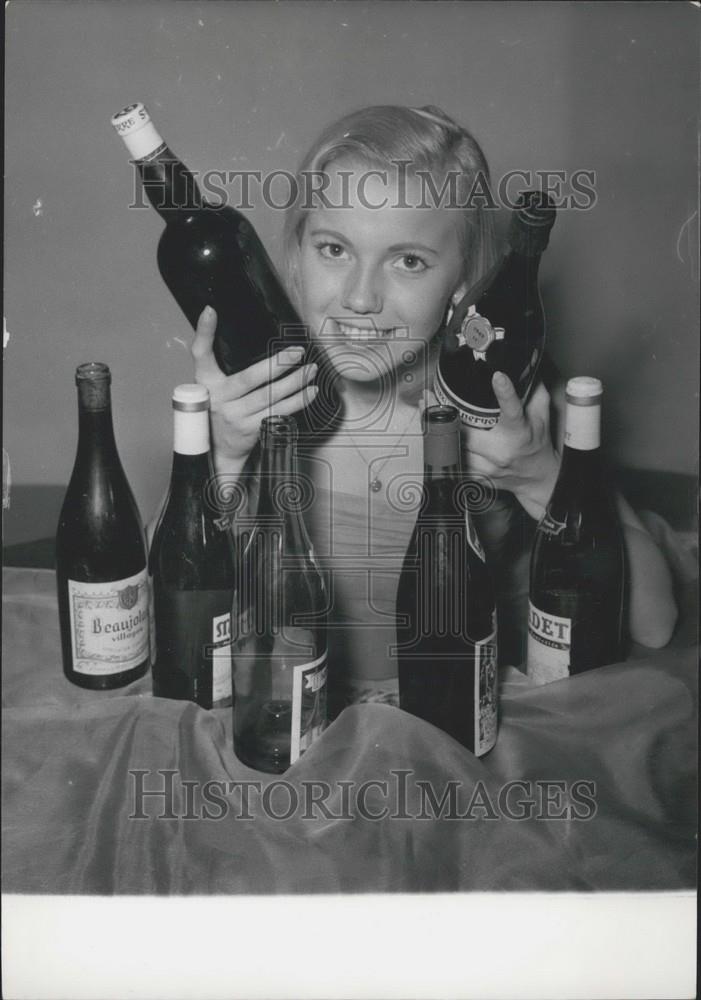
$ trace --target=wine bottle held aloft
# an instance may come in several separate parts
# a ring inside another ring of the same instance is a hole
[[[538,284],[538,270],[541,256],[546,248],[555,218],[555,210],[547,194],[530,190],[520,196],[519,205],[512,215],[508,237],[509,251],[477,285],[470,289],[455,308],[444,334],[434,382],[434,390],[440,402],[457,407],[463,422],[476,428],[491,429],[499,418],[500,410],[491,382],[494,372],[501,371],[508,375],[521,399],[526,400],[532,388],[545,345],[545,321]]]
[[[153,667],[153,687],[155,696],[190,700],[207,709],[230,706],[232,702],[231,630],[234,595],[234,552],[229,519],[218,506],[218,492],[210,451],[208,390],[201,385],[185,384],[176,387],[173,393],[174,451],[169,493],[155,531],[149,557],[149,569],[153,583],[156,652]]]
[[[316,363],[320,367],[315,381],[319,392],[307,408],[295,417],[302,433],[317,433],[328,428],[339,415],[340,401],[333,385],[335,374],[316,345],[310,342],[303,324],[295,311],[253,226],[242,213],[227,205],[216,206],[205,202],[193,174],[163,142],[142,102],[130,105],[112,117],[112,123],[134,160],[149,201],[166,223],[158,245],[158,265],[163,279],[194,329],[205,306],[214,307],[217,317],[213,354],[225,375],[234,374],[288,346],[304,345],[306,353],[300,364]]]
[[[119,457],[114,436],[111,403],[111,374],[107,364],[88,363],[78,366],[75,377],[78,390],[79,428],[77,455],[60,514],[56,537],[56,577],[64,672],[68,680],[81,687],[96,690],[114,689],[126,685],[146,674],[150,658],[150,608],[145,539],[141,519]]]
[[[326,587],[304,523],[305,483],[298,474],[296,456],[297,427],[291,418],[279,416],[263,419],[259,502],[254,525],[245,549],[238,584],[238,617],[233,654],[235,695],[233,719],[234,750],[239,760],[254,769],[281,774],[302,755],[322,733],[327,723],[327,619],[328,603]]]
[[[601,454],[600,435],[602,384],[597,378],[580,377],[569,380],[566,387],[566,424],[562,462],[557,481],[535,536],[531,559],[527,667],[528,676],[536,683],[542,684],[621,660],[624,654],[623,638],[626,568],[623,535]]]
[[[397,646],[400,707],[444,730],[479,757],[495,746],[497,727],[497,642],[494,592],[483,552],[469,515],[460,468],[460,437],[458,412],[454,407],[430,406],[424,412],[424,460],[423,501],[401,571],[397,596]]]

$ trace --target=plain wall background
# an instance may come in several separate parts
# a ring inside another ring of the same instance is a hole
[[[596,170],[598,202],[589,212],[560,212],[541,271],[551,353],[566,375],[594,374],[604,379],[607,401],[605,430],[613,455],[624,465],[694,474],[698,451],[698,269],[697,161],[698,11],[692,4],[318,2],[155,3],[11,1],[6,10],[6,131],[5,310],[9,340],[5,352],[5,444],[17,484],[66,484],[72,468],[77,432],[74,368],[85,360],[103,360],[112,367],[116,436],[125,467],[146,520],[164,491],[170,467],[172,386],[191,379],[191,329],[165,287],[155,265],[161,221],[153,210],[127,210],[135,178],[125,149],[109,123],[110,114],[134,100],[143,99],[168,143],[192,169],[294,170],[305,148],[328,121],[367,103],[437,104],[472,129],[486,152],[495,180],[509,169]],[[280,264],[281,214],[259,203],[250,216],[276,263]]]

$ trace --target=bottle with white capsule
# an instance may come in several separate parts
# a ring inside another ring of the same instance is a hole
[[[527,667],[528,676],[539,685],[621,660],[624,654],[623,638],[626,568],[623,535],[600,448],[602,385],[597,378],[579,377],[568,380],[566,391],[566,425],[562,463],[556,484],[536,533],[531,559]]]
[[[229,518],[218,508],[210,450],[208,390],[202,385],[184,384],[173,391],[174,451],[169,494],[155,532],[149,556],[149,568],[153,581],[156,653],[153,668],[153,687],[155,696],[190,700],[207,709],[230,706],[232,702],[232,674],[231,651],[234,590],[234,553]]]
[[[317,346],[310,339],[289,298],[257,233],[244,214],[229,206],[206,203],[193,173],[166,145],[141,101],[123,108],[111,121],[132,156],[146,196],[166,224],[158,245],[158,266],[165,283],[194,329],[205,306],[214,307],[217,317],[213,354],[225,375],[234,374],[288,346],[300,345],[306,349],[302,364],[315,363],[320,367],[316,378],[317,396],[310,394],[310,403],[296,418],[301,433],[316,434],[329,428],[340,414],[340,401],[334,385],[336,375]]]

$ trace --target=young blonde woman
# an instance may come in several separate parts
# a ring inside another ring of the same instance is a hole
[[[345,117],[324,131],[300,165],[297,188],[304,194],[288,213],[285,231],[288,287],[302,317],[335,373],[343,407],[342,419],[331,435],[300,457],[314,488],[314,502],[304,517],[330,584],[329,685],[334,711],[353,701],[378,700],[397,703],[396,662],[388,652],[394,640],[394,605],[398,576],[415,519],[422,468],[421,408],[433,400],[430,388],[443,326],[454,305],[496,259],[492,209],[469,197],[488,181],[488,163],[474,138],[440,110],[386,106],[366,108]],[[559,457],[549,417],[560,386],[540,382],[524,408],[507,376],[497,372],[492,383],[502,414],[492,431],[463,428],[463,468],[499,491],[475,521],[497,584],[501,662],[521,663],[526,619],[528,553],[534,526],[542,515],[558,474]],[[240,477],[257,444],[261,420],[270,413],[291,414],[302,410],[316,395],[314,366],[301,367],[293,348],[227,378],[219,370],[212,351],[217,315],[209,308],[201,316],[193,346],[196,379],[210,388],[216,471]],[[677,615],[666,561],[629,505],[619,496],[631,576],[629,631],[634,641],[660,647],[670,639]]]

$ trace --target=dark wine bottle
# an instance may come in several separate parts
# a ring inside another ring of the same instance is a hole
[[[497,422],[500,411],[491,383],[492,375],[498,370],[508,375],[521,399],[526,400],[533,385],[545,344],[545,321],[538,285],[538,269],[541,256],[546,248],[555,218],[555,210],[547,195],[535,190],[521,195],[518,208],[513,212],[508,236],[509,250],[484,278],[469,290],[456,307],[444,333],[434,381],[434,391],[440,402],[457,407],[464,423],[482,429],[491,429]]]
[[[254,525],[245,548],[238,585],[238,617],[233,654],[235,695],[233,719],[234,750],[238,758],[250,767],[272,773],[283,773],[321,734],[327,723],[326,692],[327,666],[327,594],[324,579],[316,561],[302,515],[307,492],[297,470],[296,450],[297,428],[292,418],[277,416],[262,421],[262,452],[259,502]]]
[[[253,226],[242,213],[230,206],[206,204],[194,176],[164,143],[142,103],[134,103],[113,116],[112,123],[134,159],[147,198],[166,223],[158,245],[158,264],[162,277],[194,329],[204,306],[211,305],[218,315],[213,352],[222,371],[229,376],[288,346],[300,345],[306,348],[301,364],[316,363],[320,367],[316,379],[318,394],[311,404],[296,417],[301,433],[316,434],[329,428],[339,415],[340,401],[334,387],[335,373],[316,344],[309,340],[307,332],[290,301]]]
[[[232,705],[231,631],[234,594],[234,553],[229,518],[218,508],[216,481],[213,475],[209,435],[209,392],[203,385],[187,384],[176,387],[173,394],[174,426],[174,452],[169,494],[158,522],[149,554],[149,569],[153,583],[156,651],[153,666],[153,688],[155,696],[190,700],[207,709]]]
[[[601,382],[596,378],[581,377],[568,380],[566,391],[566,426],[562,462],[555,488],[535,535],[531,559],[527,670],[531,680],[541,684],[620,660],[623,656],[623,627],[626,567],[622,530],[600,452]]]
[[[496,742],[497,720],[497,638],[494,594],[483,551],[469,516],[460,468],[459,421],[455,407],[431,406],[424,411],[424,462],[423,501],[404,561],[397,590],[397,646],[400,707],[444,730],[478,756],[486,754]]]
[[[141,519],[118,455],[113,429],[110,391],[111,375],[107,364],[88,363],[78,366],[75,378],[78,389],[79,429],[77,456],[60,514],[56,537],[56,577],[64,672],[68,680],[81,687],[97,690],[115,689],[144,676],[149,664],[150,608],[145,539]]]

